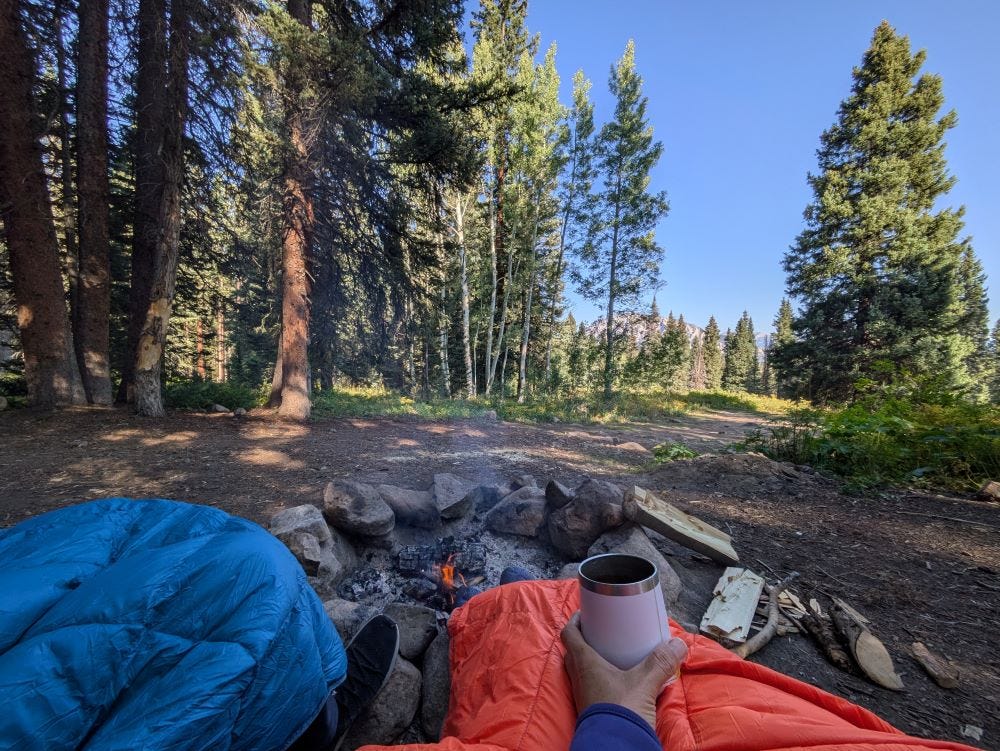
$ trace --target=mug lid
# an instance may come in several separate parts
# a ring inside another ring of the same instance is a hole
[[[579,579],[581,587],[595,593],[613,596],[627,596],[641,594],[653,590],[659,583],[657,567],[654,563],[640,556],[618,553],[607,553],[588,558],[579,565]]]

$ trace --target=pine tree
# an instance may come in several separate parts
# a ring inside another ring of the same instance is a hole
[[[769,377],[769,388],[780,397],[787,398],[795,393],[795,384],[796,373],[786,372],[780,369],[780,360],[776,361],[774,355],[776,349],[787,345],[794,341],[793,322],[794,316],[791,304],[787,298],[782,298],[778,313],[774,321],[775,332],[769,343],[766,354]]]
[[[945,163],[943,135],[957,122],[954,111],[937,117],[944,102],[941,78],[927,73],[914,80],[925,60],[925,52],[911,53],[909,41],[884,21],[876,30],[860,67],[855,68],[852,93],[840,106],[837,122],[820,137],[819,173],[808,177],[815,197],[805,212],[807,226],[785,257],[789,292],[802,303],[794,325],[797,340],[776,349],[780,372],[804,374],[800,392],[816,401],[850,399],[860,379],[881,382],[901,375],[938,377],[957,387],[968,381],[963,342],[965,313],[959,304],[958,267],[967,243],[960,242],[963,209],[934,209],[954,184]]]
[[[722,387],[728,390],[753,392],[757,390],[759,383],[759,365],[756,342],[752,320],[745,310],[733,333],[727,332],[727,341],[724,370],[722,378]]]
[[[691,390],[702,390],[706,388],[706,378],[704,352],[703,341],[703,337],[695,337],[691,346],[690,367],[688,373],[688,377],[687,388]]]
[[[990,397],[991,401],[995,404],[1000,404],[1000,319],[998,319],[993,329],[988,346],[987,353],[988,358],[986,369],[986,377],[988,381]]]
[[[642,81],[635,69],[634,44],[630,39],[623,56],[611,71],[609,87],[617,103],[613,119],[602,127],[598,139],[598,169],[604,187],[596,201],[586,241],[578,254],[583,268],[578,277],[581,293],[589,299],[606,304],[605,351],[603,390],[606,399],[612,396],[615,371],[615,309],[627,309],[637,302],[642,293],[655,285],[662,251],[654,237],[655,224],[669,211],[665,192],[649,192],[650,172],[659,160],[663,144],[653,141],[653,133],[646,116],[647,100],[641,89]]]
[[[969,376],[968,395],[973,401],[984,401],[989,399],[988,372],[989,313],[984,274],[981,264],[968,245],[961,257],[958,270],[958,298],[956,306],[963,322],[959,335],[958,353],[964,355],[963,364]]]
[[[718,390],[722,385],[722,378],[724,367],[724,357],[720,331],[716,320],[713,315],[706,326],[702,344],[703,359],[705,376],[704,381],[704,388],[711,390]],[[727,339],[729,335],[727,331]]]

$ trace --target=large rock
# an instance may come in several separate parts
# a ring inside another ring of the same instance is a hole
[[[653,544],[643,530],[638,525],[628,524],[608,532],[597,539],[587,552],[589,557],[606,553],[618,553],[639,556],[653,563],[658,570],[661,589],[666,603],[671,604],[675,603],[680,595],[683,587],[678,575],[666,559]]]
[[[472,509],[474,498],[470,495],[471,483],[450,473],[440,473],[434,475],[433,484],[431,490],[441,518],[447,520],[457,519],[466,515]]]
[[[331,532],[320,510],[314,506],[305,504],[280,511],[273,515],[269,524],[269,528],[272,534],[285,542],[284,536],[293,532],[306,532],[315,536],[320,543],[328,541],[331,537]]]
[[[576,491],[574,500],[565,506],[552,512],[548,520],[548,529],[553,546],[569,558],[582,559],[595,540],[608,530],[621,525],[624,519],[622,510],[623,492],[619,487],[607,482],[588,479]]]
[[[562,508],[570,503],[575,497],[575,492],[555,480],[550,480],[547,484],[545,490],[545,495],[547,503],[550,509],[554,510]]]
[[[450,639],[447,632],[443,631],[432,642],[425,653],[423,663],[423,676],[421,716],[421,727],[431,740],[436,741],[440,739],[442,726],[449,707],[451,682],[450,677]]]
[[[374,487],[363,483],[343,480],[337,480],[327,484],[324,493],[324,516],[336,528],[355,535],[370,537],[385,535],[393,530],[395,523],[394,513]]]
[[[400,639],[399,652],[402,657],[412,661],[417,660],[424,652],[437,634],[437,616],[434,610],[421,605],[398,603],[391,603],[384,609],[384,614],[396,622],[399,629]]]
[[[537,536],[545,521],[546,508],[544,491],[533,487],[525,487],[510,494],[489,512],[486,519],[486,525],[493,532],[531,537]]]
[[[347,644],[370,615],[370,608],[359,603],[339,598],[333,598],[322,603],[325,611],[335,626],[342,640]]]
[[[357,566],[357,556],[352,546],[343,536],[328,527],[320,511],[313,506],[306,504],[281,511],[274,515],[269,524],[270,531],[287,546],[299,561],[308,576],[323,579],[327,585],[336,585]]]
[[[482,513],[488,511],[497,505],[501,498],[501,492],[498,487],[491,485],[479,485],[471,490],[468,495],[476,512]]]
[[[6,397],[2,396],[0,396],[0,411],[6,410],[8,407],[8,401]]]
[[[414,719],[419,707],[422,682],[421,673],[412,663],[401,657],[397,657],[395,666],[386,684],[376,697],[367,711],[355,722],[344,741],[344,748],[348,751],[353,751],[363,745],[390,745],[394,743]]]
[[[398,523],[405,525],[427,529],[436,529],[441,523],[441,518],[437,505],[431,492],[397,487],[388,485],[379,485],[377,489],[383,500],[392,510]]]
[[[514,491],[517,490],[529,487],[533,488],[537,487],[537,481],[531,474],[523,473],[512,476],[510,483]]]
[[[579,562],[572,562],[564,565],[557,574],[555,578],[558,580],[573,579],[577,579],[579,572]]]

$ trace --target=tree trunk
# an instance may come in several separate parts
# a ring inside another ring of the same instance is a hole
[[[284,167],[283,225],[282,244],[282,329],[280,357],[282,361],[282,379],[278,412],[284,417],[296,420],[307,420],[311,413],[308,349],[310,317],[310,287],[309,264],[314,223],[314,214],[310,180],[309,149],[305,128],[302,98],[306,85],[302,71],[292,69],[286,76],[285,126],[290,148]],[[288,0],[287,7],[292,18],[307,28],[312,27],[311,0]]]
[[[136,88],[135,205],[125,358],[122,369],[122,380],[116,397],[119,402],[134,402],[134,373],[138,344],[150,304],[159,228],[159,217],[165,177],[162,152],[166,119],[167,55],[166,0],[140,0],[138,12],[138,35]]]
[[[277,354],[274,369],[272,376],[272,382],[267,404],[271,408],[276,408],[280,405],[283,380],[283,361],[282,354],[283,350],[282,333],[279,328],[277,344]]]
[[[107,164],[108,142],[108,42],[109,0],[79,0],[79,42],[77,88],[77,153],[79,220],[79,281],[73,320],[75,344],[83,382],[89,399],[93,404],[108,405],[112,402],[109,355],[110,280],[109,211],[110,195]]]
[[[34,129],[33,88],[36,66],[22,26],[17,0],[0,0],[0,133],[0,212],[6,232],[25,367],[29,403],[40,407],[53,407],[86,402],[75,357],[70,324],[65,302],[58,247],[40,146]]]
[[[470,336],[470,299],[467,268],[467,252],[465,244],[464,223],[465,208],[460,197],[456,196],[455,203],[456,235],[459,257],[460,291],[462,322],[463,354],[466,373],[466,397],[472,400],[475,396],[475,379]]]
[[[490,375],[490,369],[493,358],[493,330],[496,313],[498,280],[496,242],[496,229],[495,208],[492,189],[489,199],[489,237],[491,284],[491,293],[489,317],[487,321],[487,327],[484,369],[484,394],[489,396],[492,384],[492,379]]]
[[[199,317],[196,328],[196,375],[201,381],[205,380],[207,374],[204,347],[204,327],[202,319]]]
[[[524,403],[526,399],[527,383],[527,361],[530,332],[531,311],[535,278],[536,250],[538,223],[538,204],[541,199],[537,199],[535,205],[535,215],[532,233],[527,287],[525,297],[519,367],[519,377],[517,393],[517,403]]]
[[[577,173],[577,156],[576,133],[574,133],[574,143],[571,149],[572,158],[566,205],[564,206],[554,279],[554,287],[550,306],[549,325],[546,347],[544,370],[544,379],[546,386],[550,383],[551,375],[551,358],[554,336],[556,312],[559,300],[562,269],[564,260],[565,243],[570,217],[573,211],[573,201],[576,189]]]
[[[77,360],[82,374],[83,366],[74,320],[78,304],[78,290],[80,263],[77,240],[76,209],[74,198],[73,162],[70,117],[72,108],[68,83],[66,46],[63,31],[63,20],[67,10],[65,0],[58,0],[53,11],[57,83],[58,83],[60,159],[60,220],[65,256],[65,266],[70,292],[70,314]],[[84,376],[84,387],[86,392],[86,380]]]
[[[224,308],[220,302],[216,312],[216,382],[223,383],[227,380],[226,365],[226,340],[225,317]]]
[[[608,296],[606,335],[606,350],[604,376],[604,399],[610,399],[613,394],[613,340],[614,306],[617,294],[618,237],[619,233],[621,192],[621,179],[619,174],[616,187],[616,200],[614,214],[612,238],[612,253],[610,262]]]
[[[496,354],[491,364],[488,363],[489,371],[487,375],[486,394],[490,394],[496,374],[496,370],[502,351],[506,363],[506,349],[504,345],[504,340],[509,300],[510,288],[512,284],[514,252],[508,252],[507,267],[500,316],[500,321],[496,344]]]
[[[187,107],[187,77],[189,21],[187,0],[172,0],[170,12],[169,62],[166,112],[161,158],[163,165],[163,183],[157,223],[158,228],[149,304],[137,347],[134,374],[134,398],[137,415],[161,418],[165,413],[162,396],[162,364],[175,287],[181,223],[181,194],[184,164],[183,151],[183,133]]]
[[[451,388],[450,371],[448,349],[448,323],[446,309],[446,290],[443,282],[441,293],[441,305],[439,313],[439,358],[441,365],[442,387],[442,395],[446,398],[451,398]]]

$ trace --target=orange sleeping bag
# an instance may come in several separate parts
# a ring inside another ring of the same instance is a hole
[[[450,705],[441,743],[391,747],[412,751],[556,751],[568,749],[574,732],[576,715],[569,683],[564,670],[560,631],[580,604],[576,581],[533,581],[504,585],[478,596],[454,613],[450,622],[452,687]],[[967,745],[909,737],[868,711],[838,697],[757,664],[742,660],[707,638],[686,633],[674,625],[674,632],[684,639],[690,650],[679,680],[667,688],[658,701],[656,731],[664,748],[673,751],[754,751],[794,749],[837,749],[893,751],[933,749],[971,751]],[[374,751],[388,747],[365,746],[362,751]]]

